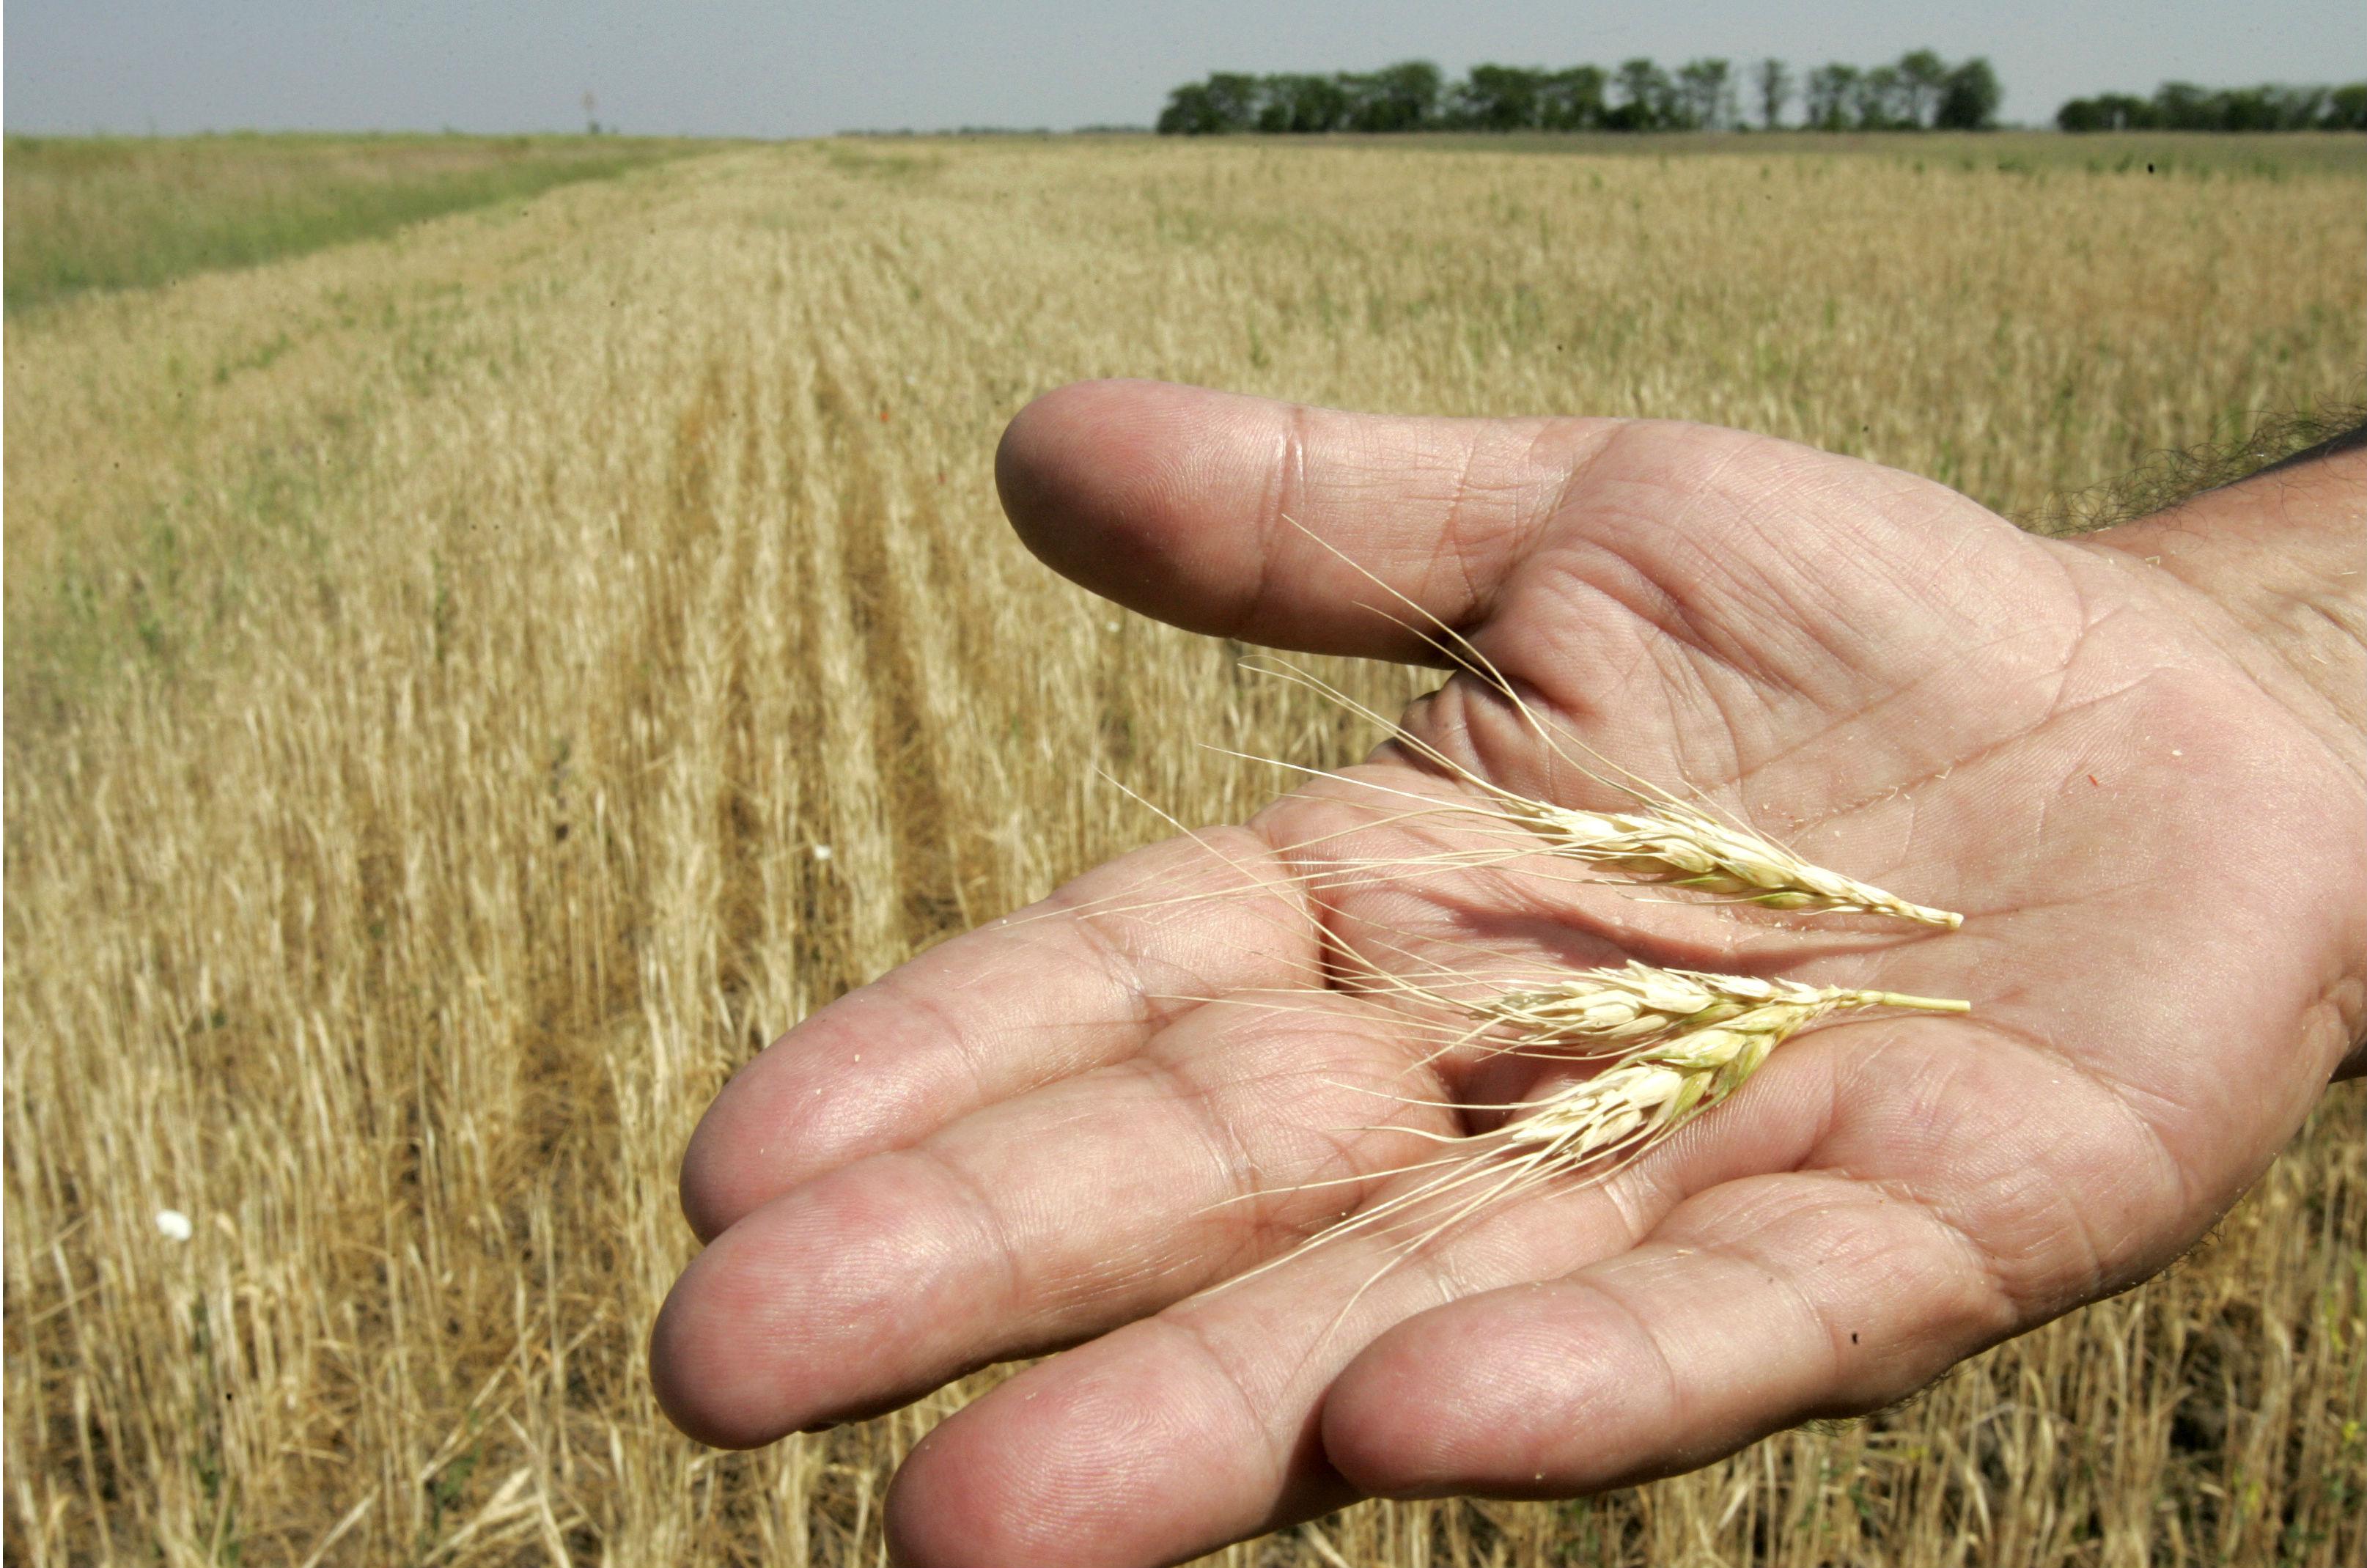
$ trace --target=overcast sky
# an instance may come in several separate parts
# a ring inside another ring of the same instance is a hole
[[[1950,59],[1987,53],[2004,80],[2006,119],[2044,123],[2065,97],[2110,88],[2145,92],[2170,77],[2214,85],[2367,79],[2367,4],[2360,0],[2017,0],[1930,9],[1885,0],[1592,4],[1540,0],[1337,0],[1318,6],[1276,0],[1206,0],[1152,8],[1107,0],[869,0],[798,5],[758,0],[9,0],[5,8],[5,123],[9,131],[73,132],[255,129],[527,131],[581,129],[586,91],[596,95],[598,119],[630,132],[806,136],[844,129],[1150,123],[1171,86],[1213,70],[1365,70],[1400,58],[1429,57],[1455,74],[1477,62],[1558,65],[1648,54],[1672,64],[1698,55],[1877,63],[1925,44]]]

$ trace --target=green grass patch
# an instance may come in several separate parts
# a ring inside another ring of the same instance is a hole
[[[607,177],[697,150],[698,142],[606,137],[325,136],[239,134],[171,139],[7,137],[6,142],[5,295],[8,313],[88,290],[151,287],[196,272],[252,266],[386,233],[420,220],[535,195],[565,183]]]

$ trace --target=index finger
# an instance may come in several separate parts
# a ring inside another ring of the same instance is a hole
[[[1231,827],[1153,845],[1082,875],[1038,904],[951,940],[821,1009],[766,1049],[727,1085],[701,1121],[685,1155],[681,1191],[685,1216],[705,1241],[792,1187],[870,1154],[908,1147],[966,1115],[1015,1095],[1128,1056],[1194,1000],[1243,990],[1305,985],[1316,964],[1315,936],[1302,896],[1270,845],[1249,831]]]

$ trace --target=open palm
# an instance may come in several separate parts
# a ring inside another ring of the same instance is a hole
[[[737,1446],[890,1407],[979,1365],[1072,1345],[946,1421],[908,1460],[890,1498],[897,1551],[911,1563],[1116,1567],[1173,1561],[1371,1494],[1568,1494],[1692,1467],[1801,1418],[1880,1407],[1978,1348],[2163,1267],[2256,1176],[2326,1085],[2357,1023],[2367,873],[2358,765],[2164,577],[2122,549],[2036,540],[1929,481],[1761,437],[1677,424],[1366,419],[1138,382],[1055,393],[1014,424],[1001,460],[1005,500],[1034,549],[1089,587],[1182,625],[1285,648],[1428,658],[1408,606],[1459,628],[1568,743],[1743,816],[1818,863],[1967,917],[1956,933],[1850,916],[1791,916],[1506,870],[1308,881],[1324,864],[1421,856],[1470,840],[1392,791],[1453,798],[1455,785],[1401,746],[1276,802],[1249,824],[1145,850],[1082,878],[1037,910],[952,941],[810,1018],[734,1079],[687,1155],[685,1205],[708,1246],[675,1288],[652,1346],[661,1398],[694,1435]],[[1392,1175],[1476,1121],[1444,1103],[1505,1104],[1534,1087],[1501,1059],[1444,1057],[1404,1013],[1322,976],[1447,967],[1514,978],[1629,955],[1649,961],[1971,999],[1971,1018],[1857,1016],[1795,1038],[1734,1099],[1607,1181],[1530,1191],[1406,1251],[1405,1237],[1354,1233],[1209,1292],[1417,1178]],[[1559,804],[1617,805],[1484,683],[1460,675],[1407,718],[1408,729],[1478,776]]]

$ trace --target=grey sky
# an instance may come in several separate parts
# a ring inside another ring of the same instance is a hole
[[[585,91],[596,93],[600,119],[632,132],[801,136],[851,128],[1149,123],[1172,85],[1222,67],[1252,71],[1365,69],[1410,56],[1433,59],[1453,74],[1479,61],[1558,65],[1650,54],[1670,64],[1698,55],[1875,63],[1926,43],[1948,58],[1988,54],[2007,86],[2006,118],[2044,122],[2065,97],[2108,88],[2146,91],[2169,77],[2221,85],[2367,79],[2367,6],[2359,0],[2015,0],[1925,10],[1892,0],[1611,5],[1483,0],[1307,5],[1228,0],[1141,8],[1084,0],[895,0],[796,5],[753,0],[585,1],[408,0],[11,0],[5,12],[5,126],[11,131],[441,129],[493,131],[580,129]]]

